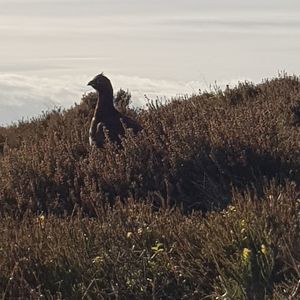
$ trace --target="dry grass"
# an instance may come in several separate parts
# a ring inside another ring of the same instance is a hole
[[[210,299],[296,299],[300,294],[300,217],[300,129],[299,125],[300,83],[297,77],[283,75],[258,85],[245,82],[232,89],[205,92],[185,99],[175,99],[164,105],[150,102],[147,110],[134,110],[126,108],[131,98],[123,91],[119,93],[118,107],[142,124],[144,131],[135,136],[128,131],[121,148],[109,143],[102,150],[90,149],[88,142],[88,129],[96,94],[85,95],[80,104],[67,111],[52,111],[28,122],[23,122],[0,130],[0,204],[1,222],[0,289],[3,299],[20,298],[73,299],[200,299],[206,297]]]

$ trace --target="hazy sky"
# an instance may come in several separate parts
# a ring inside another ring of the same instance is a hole
[[[143,105],[145,93],[150,97],[169,97],[187,93],[194,93],[200,89],[208,89],[215,81],[221,85],[247,79],[258,83],[265,77],[275,76],[282,70],[300,75],[300,0],[253,0],[249,1],[235,0],[102,0],[0,0],[0,124],[6,124],[14,120],[38,114],[43,110],[62,105],[68,107],[75,102],[80,102],[81,95],[92,90],[85,85],[91,77],[103,71],[110,78],[116,90],[122,88],[131,90],[135,105]]]

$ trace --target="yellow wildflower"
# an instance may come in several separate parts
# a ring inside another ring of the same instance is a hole
[[[242,255],[241,257],[244,264],[247,264],[249,261],[251,253],[251,250],[247,248],[243,248]]]
[[[261,247],[261,251],[265,256],[268,252],[268,250],[266,245],[264,244],[262,244]]]
[[[45,216],[43,215],[41,215],[36,218],[36,223],[38,223],[43,229],[45,225]]]
[[[127,238],[131,238],[133,234],[132,232],[127,232]]]
[[[155,253],[161,252],[164,251],[164,245],[158,241],[156,241],[155,245],[151,247],[151,250]]]
[[[241,227],[244,228],[245,228],[246,224],[246,222],[243,218],[241,221]]]
[[[40,215],[39,218],[39,219],[42,223],[45,219],[45,216],[44,215]]]
[[[236,212],[236,207],[232,205],[229,205],[228,207],[228,211],[232,212]]]
[[[103,258],[101,256],[98,256],[94,257],[93,261],[92,259],[93,264],[101,264],[99,263],[103,262]]]

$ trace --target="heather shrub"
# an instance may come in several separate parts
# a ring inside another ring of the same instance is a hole
[[[39,297],[64,299],[97,298],[145,299],[149,298],[162,299],[201,299],[205,297],[212,299],[228,297],[230,299],[287,299],[293,294],[298,295],[297,284],[299,277],[299,225],[299,195],[294,184],[288,183],[281,187],[272,183],[266,187],[264,198],[254,202],[249,192],[243,195],[235,192],[230,206],[219,212],[214,212],[204,216],[199,213],[184,215],[178,210],[161,209],[155,212],[149,204],[129,199],[124,203],[118,202],[114,208],[98,209],[97,218],[85,218],[80,215],[61,218],[52,215],[26,216],[21,221],[8,217],[1,220],[0,289],[4,298],[10,299],[14,297],[31,298]]]
[[[3,299],[185,299],[298,299],[300,292],[300,217],[300,143],[299,110],[300,82],[298,77],[283,75],[255,85],[249,82],[239,83],[236,87],[201,92],[197,95],[173,99],[164,104],[149,100],[147,109],[130,108],[130,93],[120,90],[116,98],[118,108],[143,125],[143,130],[136,136],[128,129],[120,147],[107,141],[102,149],[91,148],[88,143],[88,131],[97,99],[94,93],[84,95],[80,103],[67,110],[55,109],[29,121],[22,121],[0,130],[0,291]]]
[[[47,113],[29,122],[23,122],[5,129],[3,134],[7,139],[4,154],[0,161],[0,195],[3,205],[1,210],[22,213],[28,209],[37,212],[70,213],[75,207],[81,207],[89,214],[94,214],[94,207],[114,203],[116,197],[123,199],[130,196],[139,199],[150,199],[156,206],[177,204],[186,210],[197,209],[204,211],[226,207],[231,197],[232,186],[244,191],[252,187],[256,193],[262,194],[264,178],[282,183],[287,179],[299,182],[300,149],[299,144],[300,136],[299,127],[292,124],[293,110],[299,100],[300,86],[298,78],[285,76],[266,81],[256,86],[249,83],[241,83],[231,90],[227,88],[224,92],[209,93],[205,92],[186,99],[177,99],[165,105],[150,105],[148,110],[135,111],[131,109],[127,111],[140,122],[144,129],[137,137],[128,131],[120,149],[108,142],[103,150],[91,149],[88,143],[88,129],[96,99],[94,92],[84,96],[81,103],[66,111],[58,110]],[[129,102],[131,95],[121,90],[118,95],[120,103],[124,100],[124,110]]]

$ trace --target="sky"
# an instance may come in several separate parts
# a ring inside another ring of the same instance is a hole
[[[68,107],[80,102],[82,95],[93,90],[86,83],[97,74],[103,72],[111,79],[115,91],[122,88],[131,92],[134,106],[145,106],[145,97],[166,99],[182,95],[198,93],[199,89],[208,90],[215,84],[223,87],[227,84],[233,86],[239,81],[249,80],[257,83],[266,78],[277,76],[279,72],[285,71],[290,74],[300,75],[300,0],[294,0],[159,0],[0,0],[0,125],[6,125],[21,119],[26,119],[56,107]]]

